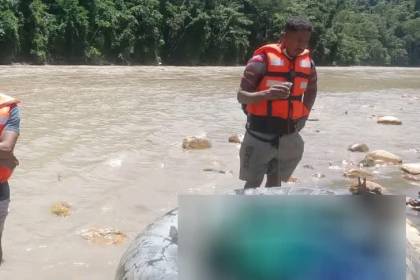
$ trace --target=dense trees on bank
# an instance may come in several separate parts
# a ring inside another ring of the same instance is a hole
[[[47,63],[72,64],[154,64],[158,63],[178,65],[232,65],[244,63],[256,47],[279,38],[281,29],[288,17],[301,15],[311,20],[316,28],[311,43],[315,60],[321,65],[394,65],[409,66],[420,65],[420,0],[279,0],[0,0],[0,63],[23,62],[39,64]]]

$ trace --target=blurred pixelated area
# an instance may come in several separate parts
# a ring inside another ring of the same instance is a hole
[[[295,280],[320,279],[366,280],[379,279],[392,280],[405,279],[405,248],[406,244],[405,207],[405,198],[401,196],[301,196],[180,196],[179,201],[179,245],[178,250],[179,280],[274,280],[280,279]]]

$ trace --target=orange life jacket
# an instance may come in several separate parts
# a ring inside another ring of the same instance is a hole
[[[10,112],[20,101],[14,98],[0,93],[0,135],[2,135],[3,131],[8,120],[10,116]],[[15,167],[19,164],[17,160],[12,153],[9,158],[0,158],[0,182],[6,182],[11,176]]]
[[[285,55],[280,44],[269,44],[263,46],[255,51],[254,55],[264,54],[266,57],[267,70],[265,75],[257,87],[257,91],[267,90],[273,85],[288,81],[293,83],[289,98],[269,101],[265,100],[255,103],[246,105],[246,111],[251,122],[251,129],[263,132],[275,133],[294,132],[293,126],[299,119],[308,117],[309,111],[303,102],[303,97],[307,87],[312,70],[311,65],[311,59],[309,50],[306,50],[292,60]]]

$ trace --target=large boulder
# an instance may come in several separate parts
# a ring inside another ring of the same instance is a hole
[[[366,155],[362,163],[365,166],[374,166],[377,164],[393,165],[400,164],[402,163],[402,159],[398,156],[394,154],[384,150],[376,150],[368,153]]]
[[[420,163],[407,163],[402,165],[401,168],[403,171],[412,175],[419,175],[420,173]]]
[[[396,125],[400,125],[403,123],[398,118],[391,116],[382,116],[377,119],[377,123],[382,124]]]

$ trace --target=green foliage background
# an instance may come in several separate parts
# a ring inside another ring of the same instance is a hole
[[[254,49],[264,43],[276,41],[286,20],[291,16],[303,16],[311,20],[315,27],[311,45],[314,58],[318,65],[383,65],[420,66],[420,0],[303,0],[299,1],[287,0],[0,0],[0,63],[23,62],[37,64],[151,64],[192,65],[233,65],[242,64],[251,56]]]

